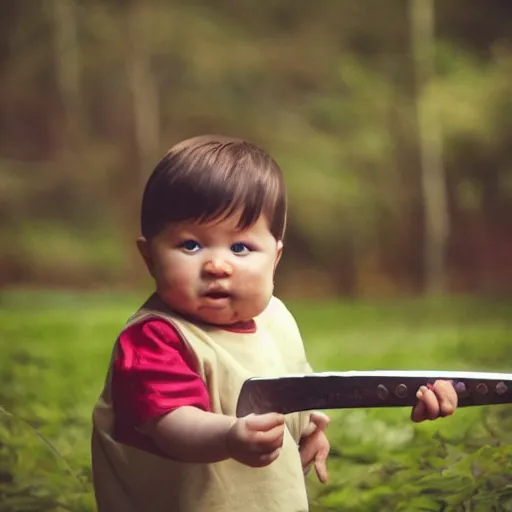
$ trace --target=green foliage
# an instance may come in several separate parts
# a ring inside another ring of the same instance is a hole
[[[377,421],[372,422],[366,413],[361,414],[357,420],[347,422],[347,417],[340,423],[338,433],[343,432],[342,438],[334,437],[335,448],[330,463],[336,472],[333,480],[327,489],[318,490],[316,501],[317,510],[366,510],[370,511],[425,510],[509,510],[512,488],[512,449],[509,445],[512,417],[509,408],[499,411],[485,411],[492,416],[500,416],[500,429],[488,428],[477,415],[466,425],[448,435],[416,429],[414,433],[412,427],[397,427]],[[461,415],[465,415],[465,411],[457,411]]]
[[[1,293],[0,299],[0,512],[50,512],[65,511],[88,512],[93,510],[89,448],[91,410],[102,385],[113,341],[123,323],[143,298],[118,294],[73,294],[38,292]],[[333,450],[329,462],[330,483],[323,487],[311,477],[308,482],[313,511],[473,511],[512,510],[512,409],[508,406],[460,409],[453,417],[417,425],[409,421],[409,411],[401,409],[331,411],[332,421],[328,431]],[[298,319],[312,364],[318,370],[374,369],[437,369],[510,370],[512,302],[505,301],[449,299],[437,300],[350,303],[328,302],[292,302],[290,306]]]

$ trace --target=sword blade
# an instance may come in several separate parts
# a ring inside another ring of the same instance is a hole
[[[276,378],[254,378],[246,380],[242,386],[237,405],[237,416],[241,417],[251,413],[263,414],[268,412],[289,413],[317,409],[359,408],[397,407],[412,406],[417,402],[416,392],[423,385],[432,384],[437,380],[448,380],[452,381],[458,395],[459,407],[476,406],[512,403],[512,374],[502,373],[431,371],[350,371],[346,372],[316,373],[287,376]]]

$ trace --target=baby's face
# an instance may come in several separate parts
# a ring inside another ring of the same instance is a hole
[[[265,309],[272,295],[274,272],[282,250],[282,242],[275,239],[269,230],[267,221],[263,216],[250,228],[243,230],[236,229],[238,216],[232,216],[225,220],[202,224],[191,222],[172,223],[149,241],[139,244],[151,272],[155,279],[159,296],[174,310],[209,324],[227,325],[252,319]]]

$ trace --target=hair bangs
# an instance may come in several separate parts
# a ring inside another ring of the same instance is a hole
[[[261,215],[265,216],[272,234],[278,239],[283,238],[286,212],[286,195],[281,171],[273,159],[256,146],[242,140],[201,137],[187,141],[171,149],[157,166],[146,187],[143,198],[141,226],[143,236],[149,237],[157,233],[169,222],[192,221],[203,223],[223,220],[234,215],[239,216],[237,228],[245,229],[257,222]]]
[[[252,172],[255,162],[242,161],[234,162],[232,166],[216,173],[214,179],[210,181],[204,192],[208,195],[208,201],[203,204],[202,215],[189,217],[202,222],[221,221],[232,216],[239,216],[237,228],[241,230],[249,228],[257,222],[263,214],[270,226],[274,217],[276,206],[279,201],[279,181],[272,172]]]

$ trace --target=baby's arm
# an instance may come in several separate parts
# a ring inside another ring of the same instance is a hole
[[[194,369],[194,362],[176,330],[163,320],[153,318],[127,328],[120,336],[112,367],[112,401],[117,425],[116,434],[119,440],[143,449],[150,448],[139,437],[151,438],[155,445],[172,459],[189,462],[214,462],[232,458],[250,466],[264,466],[276,459],[283,441],[284,429],[284,417],[278,414],[252,415],[240,419],[210,412],[209,397],[205,384]]]
[[[283,442],[284,428],[284,416],[279,414],[250,415],[240,419],[200,410],[196,407],[184,406],[158,419],[145,424],[142,431],[151,437],[160,448],[173,459],[193,463],[212,463],[231,458],[252,467],[260,467],[268,465],[278,457]]]

